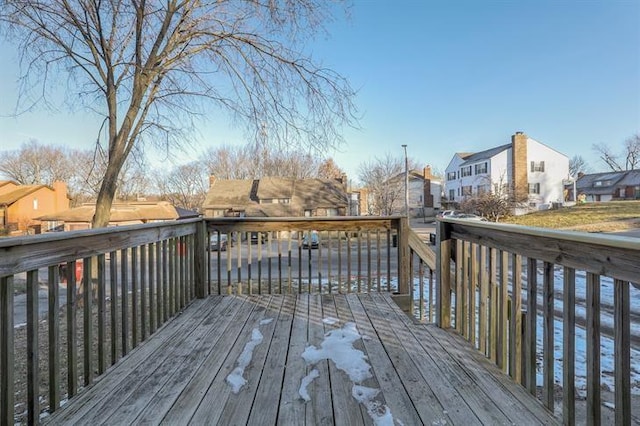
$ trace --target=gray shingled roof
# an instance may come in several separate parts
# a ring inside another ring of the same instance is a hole
[[[483,151],[471,154],[465,157],[461,157],[465,160],[461,165],[462,166],[472,164],[480,161],[489,159],[502,152],[512,147],[512,144],[507,144],[496,147]]]

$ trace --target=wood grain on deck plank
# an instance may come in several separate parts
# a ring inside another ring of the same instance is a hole
[[[196,301],[181,314],[166,324],[96,382],[43,422],[53,424],[155,424],[348,425],[372,425],[374,421],[364,405],[357,402],[352,395],[353,381],[331,361],[324,360],[309,366],[301,356],[309,344],[319,348],[328,332],[341,328],[348,322],[354,322],[360,335],[367,336],[352,345],[362,351],[371,367],[372,377],[357,384],[381,390],[374,401],[388,408],[395,419],[407,425],[440,423],[453,424],[545,424],[558,422],[533,397],[490,364],[463,339],[451,332],[415,322],[404,314],[387,294],[216,296]],[[264,338],[254,349],[243,376],[248,383],[235,395],[226,380],[256,327]],[[306,402],[298,395],[302,380],[315,367],[321,374],[307,386],[311,400]],[[323,323],[326,317],[338,318],[337,324]],[[271,324],[260,322],[273,317]]]

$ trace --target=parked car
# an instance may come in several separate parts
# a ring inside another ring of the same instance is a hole
[[[226,251],[229,244],[228,237],[227,239],[227,234],[221,234],[219,239],[217,233],[213,233],[210,237],[209,250],[212,251]],[[233,240],[231,240],[231,246],[233,246]]]
[[[250,240],[251,244],[258,244],[258,242],[264,242],[266,241],[268,237],[266,232],[251,232],[250,235]]]
[[[458,219],[462,219],[480,221],[487,221],[487,219],[481,216],[475,215],[476,214],[461,213],[450,217]]]
[[[437,216],[439,218],[453,217],[457,215],[462,213],[462,212],[455,210],[445,210],[438,213]]]
[[[303,237],[302,244],[302,248],[305,249],[317,249],[319,245],[319,238],[317,233],[313,232],[311,233],[306,233]]]

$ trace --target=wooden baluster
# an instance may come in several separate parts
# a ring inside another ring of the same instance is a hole
[[[586,286],[586,322],[587,380],[587,401],[586,420],[588,425],[598,425],[601,421],[601,393],[600,389],[601,377],[600,338],[600,276],[592,273],[587,273]]]
[[[93,301],[92,262],[92,258],[88,257],[82,260],[82,264],[83,268],[82,277],[84,291],[83,292],[83,343],[84,385],[87,386],[93,382],[93,321],[93,313],[92,307]]]
[[[548,262],[544,262],[543,287],[543,350],[543,402],[546,407],[552,411],[554,406],[554,310],[554,265]]]
[[[575,425],[575,326],[576,322],[575,311],[575,306],[576,302],[575,293],[576,278],[574,269],[565,267],[563,277],[563,408],[563,420],[566,425]]]
[[[39,399],[40,378],[39,371],[39,306],[38,291],[39,287],[38,276],[38,269],[27,271],[27,281],[26,285],[27,295],[27,311],[26,313],[27,331],[27,412],[28,424],[35,424],[39,423],[40,406]]]
[[[509,366],[510,375],[516,383],[521,383],[522,372],[522,319],[521,315],[522,307],[522,256],[513,253],[512,258],[512,297],[510,321],[510,326],[509,349],[510,353]]]
[[[60,369],[60,320],[59,316],[60,306],[59,278],[59,267],[55,265],[48,267],[48,310],[47,314],[48,322],[48,340],[49,346],[48,361],[49,377],[49,411],[52,413],[60,407],[61,374]],[[4,287],[4,283],[0,282],[0,286]],[[0,371],[7,371],[5,368]]]
[[[631,392],[630,373],[631,369],[630,358],[630,347],[631,343],[630,326],[630,301],[629,282],[620,280],[614,280],[614,342],[615,396],[615,421],[617,425],[630,425],[632,412],[631,407]]]
[[[527,258],[527,320],[525,346],[526,355],[525,356],[525,373],[526,379],[525,383],[527,389],[532,395],[536,395],[536,358],[537,336],[537,259]]]
[[[118,359],[118,335],[117,331],[118,323],[118,273],[118,267],[117,252],[113,250],[110,254],[109,264],[110,272],[110,305],[111,325],[110,329],[111,347],[111,365],[115,365]]]
[[[0,369],[3,372],[0,376],[0,423],[10,425],[15,423],[14,416],[14,402],[15,398],[14,379],[14,289],[13,283],[15,278],[10,276],[0,278]]]
[[[489,281],[489,276],[487,260],[487,246],[480,246],[480,261],[479,265],[480,271],[480,291],[479,314],[479,351],[486,356],[488,354],[487,345],[488,329],[487,325],[488,319]]]
[[[76,294],[76,276],[75,271],[76,265],[76,261],[71,261],[67,263],[67,304],[66,308],[67,318],[67,388],[69,397],[76,396],[78,389],[78,360],[77,337],[77,320],[76,309],[77,305]]]
[[[107,364],[106,357],[106,311],[106,261],[104,253],[97,256],[97,309],[98,311],[97,320],[98,346],[97,344],[98,358],[98,374],[101,375],[106,371]]]

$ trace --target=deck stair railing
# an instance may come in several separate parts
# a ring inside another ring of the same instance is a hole
[[[602,407],[601,386],[606,378],[614,389],[615,423],[625,425],[632,421],[630,363],[632,339],[638,352],[638,337],[630,334],[630,283],[636,284],[632,289],[637,295],[637,284],[640,280],[640,240],[633,238],[598,235],[451,219],[442,219],[437,224],[438,267],[437,282],[437,323],[440,327],[453,328],[513,379],[535,395],[541,381],[542,403],[554,411],[556,384],[562,387],[562,414],[565,424],[576,424],[576,395],[586,390],[586,412],[584,416],[588,424],[600,424]],[[601,348],[611,341],[613,378],[604,376]],[[585,389],[576,387],[578,355],[586,361]]]

